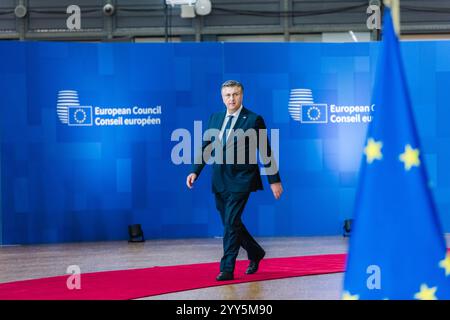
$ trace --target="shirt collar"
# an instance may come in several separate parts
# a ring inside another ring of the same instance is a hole
[[[243,107],[243,105],[241,105],[240,108],[233,113],[232,114],[228,113],[228,109],[227,111],[226,116],[227,117],[231,115],[233,115],[234,118],[237,118],[239,115]]]

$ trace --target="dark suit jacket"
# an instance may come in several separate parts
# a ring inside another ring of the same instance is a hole
[[[234,192],[251,192],[264,189],[261,179],[259,165],[254,161],[250,161],[250,153],[256,154],[256,150],[250,141],[243,136],[232,138],[231,134],[227,141],[227,145],[222,148],[224,156],[234,148],[234,162],[231,164],[223,164],[213,163],[212,186],[212,191],[215,193],[227,191]],[[276,166],[271,150],[267,135],[259,135],[259,129],[266,129],[263,118],[255,113],[243,107],[233,128],[234,132],[241,128],[244,132],[249,129],[254,129],[257,135],[253,145],[259,146],[260,139],[266,139],[267,147],[267,151],[262,152],[269,157],[272,162],[265,165],[265,167]],[[208,123],[208,129],[215,129],[220,130],[224,121],[226,115],[226,111],[212,114]],[[199,176],[206,163],[202,156],[201,163],[195,164],[193,166],[192,172]],[[276,168],[276,173],[271,175],[267,175],[270,184],[282,181]],[[238,148],[240,152],[245,151],[246,156],[244,162],[237,162]],[[204,141],[202,147],[202,154],[208,146],[212,148],[211,141]]]

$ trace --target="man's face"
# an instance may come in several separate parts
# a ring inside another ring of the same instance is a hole
[[[229,113],[233,113],[238,110],[242,103],[243,94],[242,93],[241,88],[237,86],[233,87],[224,87],[221,92],[222,94],[223,101]]]

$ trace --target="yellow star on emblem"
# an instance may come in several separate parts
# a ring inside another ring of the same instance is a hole
[[[445,274],[446,276],[450,275],[450,254],[448,253],[447,252],[445,259],[440,261],[439,265],[440,267],[445,269]]]
[[[382,145],[383,145],[381,141],[379,142],[375,141],[373,138],[369,138],[367,144],[364,149],[364,153],[365,153],[367,159],[367,163],[371,164],[374,160],[380,160],[382,159],[382,155],[381,151]]]
[[[426,284],[422,284],[420,287],[420,291],[419,292],[415,294],[414,298],[420,300],[437,300],[435,294],[437,290],[437,287],[433,287],[429,288]]]
[[[352,295],[347,291],[345,291],[342,296],[342,300],[359,300],[359,295]]]
[[[399,157],[400,161],[404,162],[405,170],[409,171],[413,166],[419,166],[420,164],[419,153],[419,149],[413,149],[409,144],[405,146],[405,152],[401,154],[400,155]]]

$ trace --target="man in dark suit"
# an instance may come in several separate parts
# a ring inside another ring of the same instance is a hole
[[[218,132],[217,138],[221,141],[215,141],[215,146],[219,145],[217,154],[212,153],[219,161],[213,162],[212,190],[215,194],[216,206],[220,214],[224,228],[223,243],[224,254],[221,260],[220,272],[216,279],[220,281],[234,279],[234,269],[240,246],[246,250],[250,263],[245,273],[252,274],[258,270],[259,263],[266,253],[250,234],[242,222],[241,217],[248,199],[251,192],[263,189],[259,167],[256,161],[249,161],[256,153],[256,145],[262,154],[261,143],[265,144],[266,150],[265,159],[270,161],[263,161],[265,168],[271,168],[270,173],[266,172],[271,189],[275,198],[279,199],[283,191],[280,178],[269,143],[263,118],[242,106],[243,92],[243,87],[238,81],[230,80],[223,83],[221,91],[223,100],[227,111],[213,114],[209,120],[208,129]],[[205,141],[202,146],[202,158],[193,165],[192,173],[188,175],[186,185],[191,188],[208,160],[204,156],[205,150],[212,145],[212,141]],[[235,135],[236,130],[246,133],[251,133],[246,136]],[[244,151],[244,158],[238,158]]]

